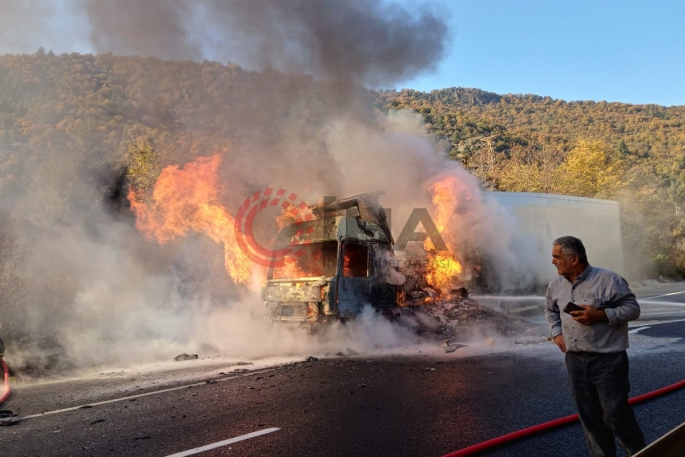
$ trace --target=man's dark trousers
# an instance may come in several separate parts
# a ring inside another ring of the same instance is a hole
[[[628,455],[632,455],[645,447],[643,434],[628,403],[628,397],[630,386],[628,376],[629,368],[626,350],[618,353],[603,354],[599,353],[566,352],[566,363],[570,378],[573,396],[592,457],[616,457],[615,435]]]

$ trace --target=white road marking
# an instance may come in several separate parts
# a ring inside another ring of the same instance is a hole
[[[658,321],[654,322],[654,321],[648,323],[642,324],[638,324],[631,326],[631,330],[629,330],[629,333],[636,333],[643,329],[649,328],[654,325],[668,324],[673,323],[685,322],[685,319],[673,319],[671,320]]]
[[[651,326],[649,325],[645,325],[628,331],[629,334],[635,334],[641,331],[642,330],[651,328]]]
[[[167,456],[168,457],[184,457],[196,454],[241,441],[257,437],[280,430],[279,428],[268,428],[229,439],[189,450]]]
[[[679,292],[669,293],[646,298],[642,299],[638,299],[638,302],[644,300],[649,300],[651,299],[663,297],[676,295],[681,294],[685,294],[685,291],[681,291]]]
[[[660,306],[681,307],[685,306],[685,303],[673,302],[666,301],[650,300],[638,300],[638,302],[641,306],[643,305]]]
[[[55,414],[89,408],[96,406],[123,401],[133,399],[160,394],[193,387],[207,385],[207,381],[203,381],[197,383],[169,388],[156,391],[133,395],[97,402],[56,410],[43,412],[26,416],[13,418],[17,420],[25,420]],[[229,376],[222,378],[211,380],[217,383],[240,377],[244,377],[256,374],[259,374],[271,371],[277,368],[269,368],[269,369],[237,374],[234,376]]]
[[[655,312],[643,313],[644,317],[652,319],[656,318],[665,317],[673,317],[674,314],[673,311],[668,310],[670,311]]]

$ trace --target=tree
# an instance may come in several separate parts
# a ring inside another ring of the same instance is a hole
[[[611,163],[609,159],[608,147],[604,142],[581,140],[569,153],[558,169],[559,185],[564,194],[586,197],[614,198],[624,185],[622,164],[618,162]]]
[[[130,184],[136,192],[142,195],[150,195],[160,172],[160,168],[159,159],[150,140],[143,138],[137,138],[130,142],[128,148],[128,169],[127,176]]]
[[[563,189],[559,187],[559,168],[564,159],[560,151],[552,147],[536,145],[527,147],[514,147],[508,160],[504,157],[499,163],[497,168],[494,172],[494,179],[500,190],[524,192],[555,193],[565,193]]]
[[[624,140],[621,140],[619,144],[618,149],[619,153],[623,156],[627,156],[630,155],[630,151],[626,144]]]

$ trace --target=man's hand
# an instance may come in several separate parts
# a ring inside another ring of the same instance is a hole
[[[566,349],[565,342],[564,338],[562,334],[560,334],[553,338],[554,343],[556,344],[563,353],[566,353]]]
[[[579,323],[587,325],[597,322],[602,321],[609,321],[605,311],[596,308],[590,305],[578,305],[584,309],[581,311],[571,311],[570,313],[574,320]]]

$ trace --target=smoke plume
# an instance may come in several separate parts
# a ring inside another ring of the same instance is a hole
[[[205,59],[236,62],[263,73],[236,73],[237,87],[203,81],[232,68],[213,64],[159,62],[153,59],[123,59],[108,55],[89,58],[87,71],[99,75],[120,70],[116,77],[98,79],[93,87],[106,86],[117,102],[84,99],[93,113],[111,109],[111,125],[104,135],[90,120],[85,109],[62,119],[50,110],[25,124],[52,132],[49,143],[23,139],[40,159],[23,163],[22,180],[12,189],[14,217],[22,220],[31,254],[25,264],[27,314],[33,323],[24,331],[56,340],[70,364],[77,366],[132,362],[172,357],[179,352],[216,352],[232,355],[301,354],[340,350],[353,341],[357,350],[383,347],[412,339],[404,329],[391,326],[367,310],[358,321],[316,340],[269,326],[259,295],[231,282],[225,270],[222,246],[199,233],[188,233],[162,245],[144,239],[134,228],[131,212],[113,211],[92,195],[106,194],[101,171],[89,167],[94,162],[114,171],[121,162],[121,145],[148,134],[157,136],[159,153],[168,163],[185,165],[199,157],[220,154],[221,203],[229,210],[237,209],[247,196],[275,185],[296,193],[313,205],[324,196],[344,197],[373,190],[384,190],[383,205],[392,209],[393,233],[398,233],[413,208],[432,208],[431,186],[444,179],[456,181],[454,212],[446,217],[450,241],[464,257],[488,259],[493,287],[529,283],[533,275],[514,250],[521,247],[507,214],[484,196],[477,180],[447,156],[426,133],[420,115],[407,111],[383,113],[370,107],[368,88],[399,83],[437,66],[446,49],[448,30],[443,18],[423,5],[413,8],[370,0],[334,0],[309,2],[294,0],[120,0],[82,0],[65,9],[38,7],[68,3],[37,2],[30,8],[20,1],[1,0],[3,37],[14,36],[13,49],[40,44],[49,49],[51,33],[69,28],[59,46],[87,43],[93,51],[199,61]],[[169,96],[182,79],[196,82],[175,106],[168,106]],[[36,35],[17,33],[21,25],[31,21]],[[128,94],[126,86],[136,84],[136,93]],[[60,88],[52,88],[55,99],[63,95]],[[131,117],[140,112],[144,122]],[[88,25],[68,28],[67,23]]]

